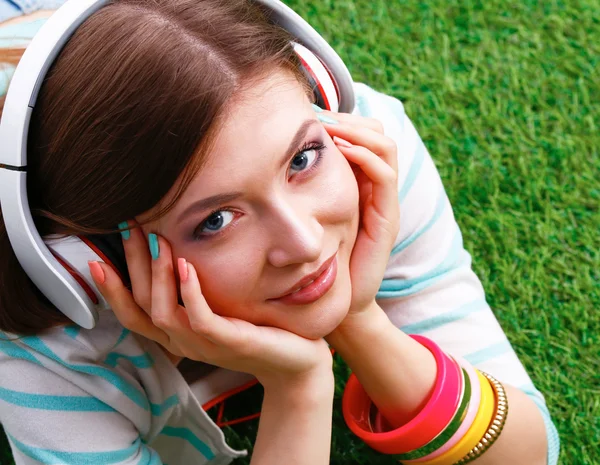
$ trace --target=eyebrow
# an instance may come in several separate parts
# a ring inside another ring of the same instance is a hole
[[[236,199],[242,196],[242,192],[230,192],[232,193],[219,194],[202,199],[195,202],[188,206],[177,218],[177,222],[181,222],[185,217],[195,212],[207,210]],[[291,157],[298,148],[303,139],[305,138],[308,131],[313,125],[318,124],[318,121],[314,119],[310,119],[304,121],[300,126],[289,145],[282,159],[280,166],[284,166],[289,158]]]
[[[299,128],[286,151],[281,163],[280,166],[283,166],[299,147],[301,142],[305,138],[308,131],[313,125],[318,124],[318,121],[314,119],[310,119],[304,121]]]

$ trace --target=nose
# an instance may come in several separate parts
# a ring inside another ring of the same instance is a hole
[[[271,265],[280,268],[288,265],[315,262],[320,258],[323,246],[324,230],[314,213],[308,209],[296,208],[286,203],[275,206],[269,226],[269,231],[272,236],[271,243],[268,253],[268,260]]]

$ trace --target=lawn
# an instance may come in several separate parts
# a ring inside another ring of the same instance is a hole
[[[600,465],[600,321],[596,309],[600,307],[600,241],[598,233],[600,222],[600,116],[600,79],[596,74],[600,63],[600,4],[599,0],[540,1],[402,0],[286,0],[330,41],[346,62],[355,78],[402,100],[438,166],[464,236],[466,248],[473,254],[474,267],[487,291],[488,300],[536,384],[545,395],[562,440],[561,465]],[[394,460],[375,453],[351,436],[340,415],[340,398],[348,369],[337,359],[338,380],[331,464],[393,464]],[[233,446],[250,448],[255,434],[255,423],[225,429]],[[12,465],[7,443],[0,439],[0,464]]]

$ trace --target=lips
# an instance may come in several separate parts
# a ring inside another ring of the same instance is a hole
[[[316,271],[306,276],[297,282],[278,298],[268,299],[271,301],[295,305],[302,305],[314,302],[328,292],[333,285],[337,274],[337,266],[336,253],[322,264]]]

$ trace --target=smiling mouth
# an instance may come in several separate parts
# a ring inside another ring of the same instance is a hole
[[[267,300],[291,305],[303,305],[311,303],[317,300],[327,293],[334,284],[337,274],[337,252],[329,259],[314,273],[306,277],[297,283],[291,291],[277,298]]]

